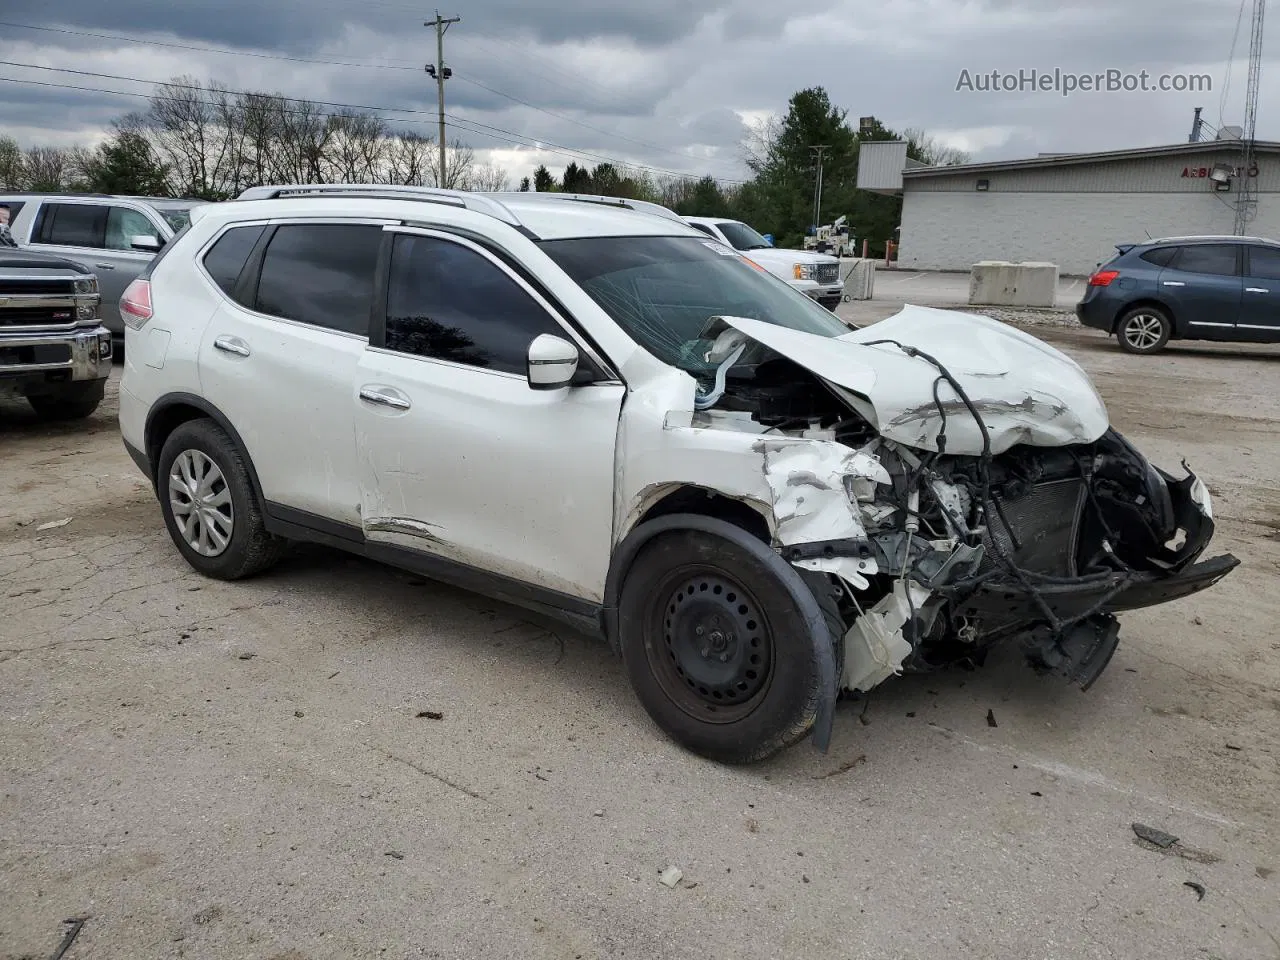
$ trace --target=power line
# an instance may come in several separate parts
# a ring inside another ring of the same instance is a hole
[[[383,69],[418,72],[417,66],[404,66],[391,63],[379,63],[335,60],[262,53],[150,39],[137,38],[120,35],[41,26],[4,21],[0,21],[0,26],[86,37],[154,46],[264,59],[370,69]]]
[[[576,160],[584,160],[680,178],[692,178],[692,174],[655,167],[641,163],[598,155],[549,141],[541,140],[498,127],[446,113],[447,119],[469,132],[547,153],[557,154]],[[64,84],[35,80],[0,77],[1,82],[105,94],[166,102],[181,102],[179,98],[160,94],[113,90],[74,84]],[[379,108],[287,97],[279,94],[256,94],[243,91],[226,90],[229,94],[245,96],[265,96],[289,102],[371,111]],[[190,84],[166,83],[149,80],[105,75],[112,79],[213,92],[206,88]],[[428,121],[370,113],[373,118],[386,122],[423,124]],[[343,114],[320,112],[310,115],[328,118],[341,118]],[[724,183],[741,184],[747,181],[728,178],[716,178]],[[430,111],[385,108],[394,112],[425,113]],[[309,111],[284,108],[287,113],[304,114]],[[196,97],[202,103],[213,107],[213,102]],[[52,70],[61,68],[42,68]]]

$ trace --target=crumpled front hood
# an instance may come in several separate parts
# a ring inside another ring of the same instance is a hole
[[[943,422],[933,395],[939,371],[922,357],[911,357],[886,339],[918,349],[934,357],[958,381],[986,425],[993,455],[1017,445],[1056,446],[1094,442],[1108,429],[1109,419],[1104,403],[1082,368],[1063,353],[1019,330],[981,315],[907,305],[896,316],[833,339],[746,318],[724,317],[725,322],[828,382],[886,438],[910,447],[934,451]],[[945,381],[937,386],[945,416],[946,453],[979,456],[983,451],[982,435],[971,413]]]

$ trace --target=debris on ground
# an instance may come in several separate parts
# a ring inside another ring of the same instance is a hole
[[[338,676],[340,671],[335,671],[326,678],[329,680],[331,680]]]
[[[1234,751],[1241,751],[1243,748],[1237,745],[1228,742],[1225,745],[1226,749]]]
[[[840,765],[835,769],[825,773],[813,776],[812,779],[817,780],[822,780],[837,776],[841,774],[849,771],[861,764],[866,762],[867,758],[865,754],[856,757]]]
[[[598,809],[593,812],[593,816],[598,818],[602,818],[605,813],[603,809]]]
[[[385,853],[385,856],[392,858],[396,860],[404,860],[404,854],[399,851],[392,850]]]
[[[986,716],[986,721],[988,726],[994,728],[998,726],[993,710],[989,709]]]
[[[1196,892],[1198,901],[1202,901],[1206,894],[1206,888],[1200,883],[1192,881],[1185,881],[1183,885],[1190,888]]]
[[[695,889],[699,884],[695,881],[691,881],[686,879],[680,882],[680,886],[685,889]]]
[[[422,718],[434,720],[443,720],[443,712],[427,710],[423,710],[416,714],[416,718]]]
[[[247,661],[252,659],[256,657],[256,653],[250,651],[246,651],[238,655],[239,660]]]
[[[1255,869],[1256,876],[1260,879],[1267,880],[1276,872],[1271,868],[1263,866],[1257,866]]]
[[[1134,822],[1131,827],[1137,837],[1162,849],[1168,849],[1178,842],[1178,837],[1152,827]]]
[[[304,718],[304,713],[300,710],[294,710],[294,718]]]
[[[1041,791],[1033,791],[1032,790],[1031,795],[1035,797],[1042,797],[1043,795]]]
[[[753,818],[748,818],[745,825],[747,832],[754,834],[759,832],[759,821]]]
[[[674,889],[680,882],[683,877],[683,873],[681,869],[675,866],[669,866],[666,870],[662,872],[659,878],[660,883],[669,888]]]
[[[37,532],[41,532],[66,526],[70,524],[73,518],[69,517],[61,520],[46,522],[36,527]]]
[[[70,925],[59,946],[52,956],[52,960],[60,960],[67,952],[78,936],[85,923],[90,917],[86,916],[69,918],[63,921],[64,924]]]

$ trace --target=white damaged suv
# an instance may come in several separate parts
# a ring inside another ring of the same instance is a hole
[[[729,763],[761,759],[808,735],[825,749],[839,692],[868,690],[899,672],[978,662],[994,643],[1017,644],[1031,667],[1089,687],[1117,648],[1117,614],[1206,589],[1237,566],[1231,555],[1201,561],[1214,529],[1205,484],[1159,471],[1109,426],[1103,402],[1076,363],[1030,336],[980,316],[916,308],[858,330],[661,207],[605,198],[351,186],[253,188],[237,201],[195,208],[191,223],[128,290],[119,305],[127,327],[119,422],[127,449],[155,487],[167,529],[185,560],[207,576],[233,580],[265,571],[291,540],[325,543],[561,617],[604,636],[620,653],[638,697],[660,728],[695,752]]]

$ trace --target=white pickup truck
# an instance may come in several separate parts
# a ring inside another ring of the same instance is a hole
[[[745,223],[725,218],[685,217],[685,221],[695,228],[734,248],[762,267],[830,310],[834,310],[842,300],[843,284],[840,275],[840,261],[834,256],[806,251],[776,249],[761,234]]]

